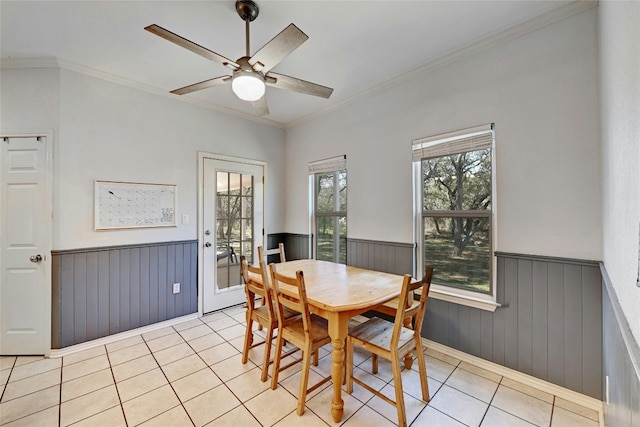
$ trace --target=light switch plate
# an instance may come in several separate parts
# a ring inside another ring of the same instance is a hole
[[[174,283],[173,286],[173,294],[176,294],[180,292],[180,283]]]

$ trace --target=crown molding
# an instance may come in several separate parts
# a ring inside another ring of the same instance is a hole
[[[0,69],[41,68],[58,68],[68,70],[125,86],[130,87],[160,96],[187,103],[222,113],[274,127],[283,129],[284,125],[281,123],[255,116],[247,113],[232,109],[223,107],[196,99],[172,94],[164,89],[95,69],[81,65],[59,58],[1,58],[0,63]]]
[[[293,128],[325,115],[362,99],[396,86],[403,84],[425,74],[476,54],[554,23],[568,18],[597,6],[599,1],[587,0],[575,0],[560,7],[541,14],[533,18],[518,23],[507,28],[492,33],[483,38],[451,51],[425,63],[412,70],[397,75],[379,84],[369,88],[335,104],[294,121],[290,122],[283,127],[287,129]]]
[[[57,58],[53,57],[46,57],[42,58],[0,58],[0,69],[9,69],[32,68],[60,68]]]

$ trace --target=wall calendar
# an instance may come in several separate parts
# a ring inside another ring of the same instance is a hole
[[[119,229],[149,227],[169,227],[176,226],[176,185],[107,181],[95,180],[95,230]]]

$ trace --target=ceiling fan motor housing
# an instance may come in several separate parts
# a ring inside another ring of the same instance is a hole
[[[236,11],[243,21],[247,21],[251,22],[255,20],[259,13],[259,9],[256,3],[250,0],[238,0],[235,5]]]

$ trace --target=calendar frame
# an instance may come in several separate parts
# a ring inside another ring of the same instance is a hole
[[[177,184],[167,184],[145,183],[118,181],[95,180],[95,210],[94,227],[96,231],[122,229],[168,227],[177,227],[176,203],[177,195]]]

